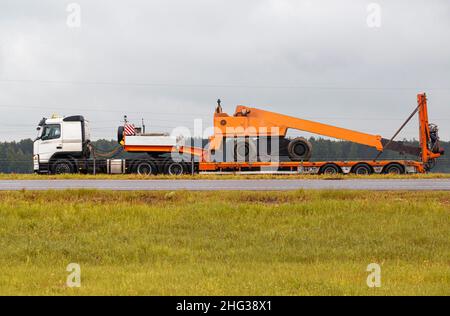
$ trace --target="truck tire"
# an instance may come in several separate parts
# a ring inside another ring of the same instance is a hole
[[[183,174],[186,173],[187,170],[186,165],[184,162],[180,161],[179,162],[175,161],[168,161],[164,167],[164,174],[172,175],[173,176],[178,176]]]
[[[68,160],[64,159],[60,159],[58,160],[57,160],[53,163],[51,168],[52,174],[70,174],[74,173],[74,167],[72,163]]]
[[[357,175],[369,175],[373,173],[373,170],[371,166],[365,163],[359,163],[353,167],[351,172]]]
[[[234,155],[235,161],[239,161],[256,162],[257,160],[257,146],[255,142],[251,139],[240,139],[235,141],[234,148]]]
[[[403,174],[405,173],[405,169],[404,168],[401,164],[397,163],[391,163],[384,167],[383,172],[385,174]]]
[[[158,173],[158,171],[157,167],[153,162],[149,161],[141,161],[137,163],[136,164],[134,169],[135,173],[136,173],[140,175],[153,175]]]
[[[289,145],[288,146],[288,154],[291,160],[294,161],[307,161],[311,158],[312,152],[312,146],[310,142],[301,136],[290,141]]]
[[[337,174],[342,173],[342,171],[340,167],[335,164],[331,163],[325,165],[320,168],[319,174],[329,175],[333,175]]]

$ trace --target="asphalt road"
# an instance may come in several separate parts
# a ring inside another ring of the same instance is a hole
[[[128,190],[196,190],[200,191],[223,190],[243,190],[247,191],[282,190],[313,189],[342,189],[365,190],[404,190],[413,191],[417,190],[421,191],[425,190],[434,191],[450,191],[450,179],[409,179],[405,180],[389,179],[371,179],[367,180],[351,179],[345,179],[343,180],[4,180],[0,181],[0,190],[42,190],[81,189],[94,189],[117,190],[127,191]]]

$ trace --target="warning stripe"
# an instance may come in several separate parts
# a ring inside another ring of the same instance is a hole
[[[126,136],[131,136],[136,135],[135,126],[131,124],[125,124],[124,127],[124,131]]]

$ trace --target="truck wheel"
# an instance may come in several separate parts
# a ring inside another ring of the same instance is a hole
[[[74,173],[74,168],[72,164],[69,160],[56,160],[52,165],[52,173],[55,174],[70,174]]]
[[[369,175],[373,173],[371,166],[368,166],[370,165],[364,163],[360,163],[360,164],[355,165],[352,170],[352,174],[353,173],[357,175]]]
[[[391,163],[384,168],[383,173],[388,174],[404,174],[404,167],[401,165],[397,163]]]
[[[319,174],[329,175],[333,175],[338,174],[342,172],[339,166],[338,166],[334,164],[325,164],[320,170]]]
[[[312,146],[310,142],[304,138],[303,137],[299,137],[294,139],[289,143],[288,148],[288,154],[291,160],[294,161],[307,161],[311,158],[312,152]]]
[[[240,139],[235,141],[234,148],[234,155],[235,161],[246,161],[253,162],[257,161],[257,147],[254,141],[250,139]]]
[[[150,175],[155,174],[157,173],[157,169],[156,165],[152,162],[148,161],[137,162],[135,169],[135,172],[140,175]]]
[[[182,162],[169,161],[165,166],[164,171],[164,173],[169,175],[178,176],[183,174],[186,172],[186,168],[184,163]]]

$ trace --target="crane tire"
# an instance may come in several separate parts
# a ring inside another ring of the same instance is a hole
[[[234,155],[235,161],[244,161],[253,162],[257,161],[257,146],[255,142],[251,139],[239,139],[235,141],[234,146]]]
[[[302,137],[298,137],[290,141],[287,150],[288,148],[288,154],[291,160],[294,161],[307,161],[311,158],[312,152],[312,145],[309,141]]]

